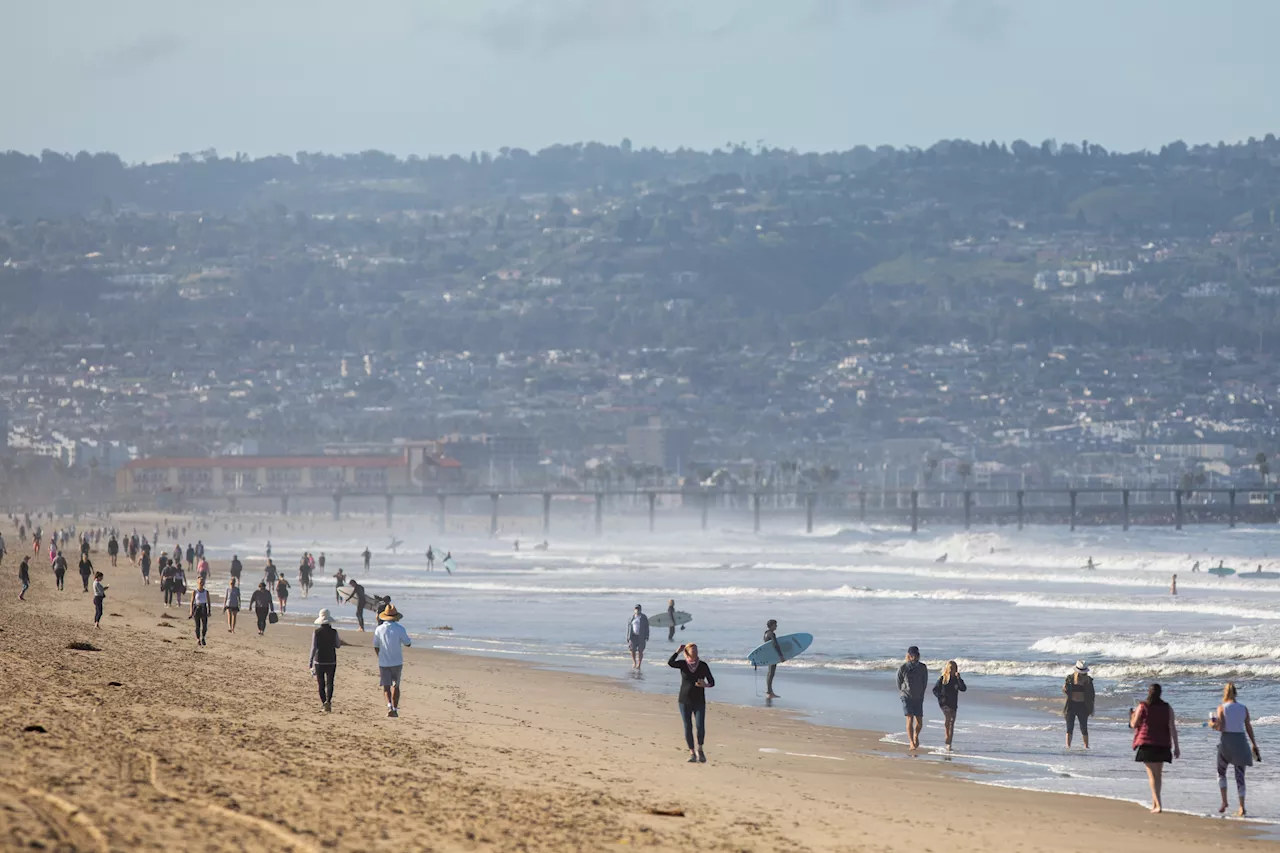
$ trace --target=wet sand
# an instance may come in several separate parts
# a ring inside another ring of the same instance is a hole
[[[1133,804],[995,788],[949,777],[942,762],[885,755],[876,733],[824,728],[793,720],[781,709],[721,707],[710,693],[706,765],[689,765],[673,696],[645,695],[613,680],[549,671],[516,662],[412,649],[407,652],[401,717],[387,719],[369,635],[343,629],[333,714],[322,713],[307,663],[313,614],[333,602],[331,581],[322,577],[309,600],[294,592],[289,615],[259,638],[251,614],[242,613],[236,634],[228,634],[220,606],[215,606],[207,648],[197,648],[185,608],[165,611],[158,583],[146,588],[126,559],[113,571],[102,551],[94,556],[109,585],[103,631],[92,629],[92,604],[72,566],[65,592],[57,593],[46,560],[33,560],[30,600],[18,603],[17,560],[12,552],[0,569],[0,848],[96,851],[188,850],[307,851],[597,850],[625,845],[670,849],[789,851],[1184,851],[1260,849],[1245,824],[1175,815],[1152,816]],[[658,659],[647,664],[651,678],[667,678]],[[68,650],[71,642],[90,642],[101,651]],[[226,564],[214,564],[214,578],[226,579]],[[1212,772],[1177,765],[1172,772]]]

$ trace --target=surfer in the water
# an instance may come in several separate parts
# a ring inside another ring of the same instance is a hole
[[[668,642],[673,641],[676,628],[676,612],[674,599],[670,599],[668,604],[667,613],[669,621],[669,631]]]
[[[350,602],[354,599],[356,603],[356,614],[360,632],[365,632],[364,621],[364,611],[368,605],[368,599],[364,587],[354,579],[349,579],[349,586],[352,588],[345,601]]]
[[[1177,575],[1173,573],[1171,581],[1171,596],[1177,596]]]
[[[434,570],[435,555],[432,547],[430,544],[425,555],[426,558],[428,571]]]
[[[1096,567],[1092,557],[1089,557],[1086,564],[1085,569],[1090,570],[1094,570]]]
[[[763,637],[763,642],[772,642],[780,660],[786,659],[778,642],[776,633],[778,624],[777,620],[769,619]],[[766,699],[773,699],[780,698],[773,690],[773,685],[777,664],[771,664],[768,668],[766,678]]]
[[[636,604],[633,615],[627,623],[627,630],[626,641],[633,660],[633,668],[639,670],[642,666],[645,647],[650,634],[648,617],[643,613],[641,604]]]
[[[944,553],[944,554],[937,558],[934,562],[941,563],[945,563],[948,558],[948,554]]]

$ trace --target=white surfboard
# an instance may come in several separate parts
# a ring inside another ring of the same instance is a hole
[[[661,628],[671,627],[671,621],[667,613],[664,611],[649,618],[650,627]],[[675,626],[682,626],[691,622],[693,617],[690,613],[683,611],[675,611]]]

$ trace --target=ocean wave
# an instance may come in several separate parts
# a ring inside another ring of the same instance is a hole
[[[1280,659],[1280,643],[1276,642],[1272,631],[1260,632],[1232,631],[1207,635],[1160,633],[1143,635],[1104,633],[1082,633],[1044,638],[1031,645],[1031,651],[1068,657],[1146,660],[1160,658],[1172,661],[1203,661]]]
[[[1167,661],[1100,663],[1090,669],[1096,679],[1126,681],[1154,678],[1201,678],[1218,680],[1256,678],[1280,678],[1280,664],[1255,662],[1224,664]],[[1070,664],[1059,661],[1032,661],[986,660],[957,658],[957,664],[962,674],[983,676],[1063,678],[1070,670]],[[861,672],[895,672],[901,664],[901,659],[831,659],[800,658],[787,662],[784,666],[803,669]],[[932,671],[938,669],[943,661],[925,661]]]

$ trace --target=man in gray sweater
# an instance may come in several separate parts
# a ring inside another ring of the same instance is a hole
[[[920,653],[918,647],[912,645],[907,651],[905,662],[897,671],[897,681],[911,749],[918,749],[920,733],[923,727],[923,702],[929,679],[927,666],[920,661]]]

